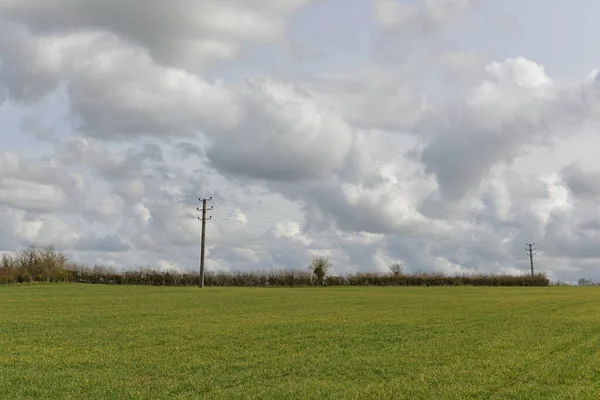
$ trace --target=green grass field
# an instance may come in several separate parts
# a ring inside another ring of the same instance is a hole
[[[598,399],[600,390],[600,288],[475,288],[469,287],[248,289],[226,288],[170,288],[63,284],[0,286],[0,399],[240,399],[244,398],[287,399]]]

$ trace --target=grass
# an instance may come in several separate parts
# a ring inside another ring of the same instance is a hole
[[[592,287],[499,288],[455,287],[350,287],[293,289],[219,288],[190,288],[64,284],[0,285],[0,398],[13,399],[326,399],[597,399],[600,395],[600,289]]]

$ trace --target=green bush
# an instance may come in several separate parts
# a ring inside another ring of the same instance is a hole
[[[332,264],[328,258],[324,256],[312,256],[309,261],[308,269],[311,271],[315,278],[318,285],[323,285],[325,278],[330,272],[332,268]]]

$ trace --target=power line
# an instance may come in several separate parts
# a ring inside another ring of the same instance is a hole
[[[424,234],[418,234],[412,235],[408,234],[386,233],[372,233],[373,236],[400,237],[405,241],[418,240],[434,240],[436,244],[450,243],[460,245],[474,245],[481,246],[482,243],[467,239],[459,239],[452,237],[443,237],[439,236],[434,233],[430,235]],[[34,214],[47,215],[84,216],[89,215],[93,216],[116,217],[139,217],[141,214],[134,212],[111,212],[107,213],[96,211],[44,211],[22,210],[14,208],[0,208],[0,212],[5,211],[21,211]],[[304,232],[299,232],[303,237],[305,233],[308,240],[338,240],[367,239],[361,235],[365,232],[350,232],[338,231],[336,232]],[[258,213],[258,215],[244,213],[249,217],[248,221],[243,222],[244,227],[255,228],[265,230],[271,230],[274,225],[282,220],[271,219],[265,214]],[[149,210],[151,215],[160,216],[173,216],[173,210],[184,212],[178,217],[185,218],[189,218],[191,214],[183,208],[173,208],[169,206],[160,206],[160,208],[169,208],[169,210],[159,209],[159,211],[156,206]],[[218,217],[219,222],[232,223],[240,222],[232,216]],[[484,247],[495,249],[499,246],[506,247],[497,243],[483,243]],[[293,238],[293,236],[283,234],[280,238]],[[255,232],[251,231],[247,234],[252,234]],[[289,220],[293,222],[299,221]],[[183,205],[176,205],[183,207]]]
[[[138,215],[134,208],[141,206],[149,210],[152,215],[168,215],[189,209],[190,203],[159,203],[155,202],[151,203],[103,201],[78,201],[73,199],[62,201],[44,201],[43,206],[48,209],[40,209],[40,200],[0,197],[0,212],[18,211],[35,214],[64,215],[90,215],[113,216],[123,216]],[[286,213],[273,211],[263,208],[255,208],[249,207],[245,208],[223,205],[224,215],[231,216],[238,212],[257,221],[269,222],[282,219],[295,220],[302,219],[302,213]],[[104,211],[99,210],[104,206],[111,210]]]
[[[242,206],[230,200],[220,199],[217,202],[234,205],[236,209],[231,209],[230,213],[241,212],[247,217],[247,221],[237,221],[233,215],[224,216],[217,218],[222,222],[242,222],[242,229],[252,228],[247,234],[253,234],[254,228],[270,231],[280,220],[273,216],[278,214],[284,216],[290,220],[298,223],[302,216],[273,211],[263,207],[250,207],[246,205]],[[430,234],[396,234],[392,233],[382,234],[374,234],[373,240],[377,240],[380,235],[387,238],[396,237],[400,238],[404,241],[421,240],[429,240],[433,246],[449,244],[472,246],[481,246],[500,251],[506,248],[507,244],[489,243],[483,243],[478,241],[448,237],[441,237],[434,232]],[[58,211],[22,210],[29,213],[44,215],[88,215],[111,216],[136,217],[140,216],[139,212],[132,211],[108,212],[85,210],[89,205],[116,205],[127,207],[140,204],[135,202],[116,203],[111,199],[106,201],[100,201],[96,200],[81,202],[82,209],[74,210],[72,206],[68,212]],[[152,216],[173,216],[177,218],[189,218],[191,213],[179,208],[189,206],[189,195],[181,196],[164,193],[166,203],[144,204]],[[287,239],[291,240],[298,239],[302,241],[306,239],[313,243],[317,240],[352,241],[370,240],[367,236],[362,235],[361,232],[345,232],[337,230],[328,232],[300,232],[281,235],[271,232],[282,239]],[[26,204],[35,200],[24,199],[17,197],[7,197]],[[77,199],[65,199],[69,204],[77,203]],[[119,195],[119,193],[95,191],[95,193],[102,193]],[[178,198],[185,201],[179,203],[172,201]],[[0,211],[12,211],[14,207],[11,207]],[[50,200],[49,203],[61,203]],[[225,206],[225,211],[230,207]]]
[[[158,195],[155,193],[142,195],[140,199],[154,199],[167,200],[179,205],[188,206],[194,201],[194,196],[182,194],[174,194],[161,191]],[[131,191],[115,191],[84,189],[72,189],[66,190],[60,187],[55,188],[67,194],[74,193],[78,193],[84,195],[92,195],[97,198],[100,195],[115,195],[121,198],[124,195],[140,195],[139,192]],[[0,183],[0,189],[20,189],[24,191],[31,191],[36,193],[43,192],[53,192],[55,187],[49,188],[45,187],[39,188],[34,188],[28,185],[8,184],[4,184]],[[248,210],[261,211],[267,212],[270,215],[290,216],[290,214],[264,207],[252,206],[244,204],[243,208]],[[20,196],[14,197],[0,196],[0,201],[4,200],[12,200],[24,202],[37,202],[41,200],[37,199],[27,199]],[[240,204],[234,201],[223,199],[214,199],[219,203],[223,203],[240,208]],[[45,203],[62,204],[68,202],[78,202],[78,200],[66,199],[62,201],[44,200]],[[97,203],[104,204],[104,201],[94,201]]]
[[[133,208],[141,205],[146,208],[154,215],[169,215],[174,213],[165,210],[183,211],[189,207],[190,203],[178,202],[157,202],[155,201],[143,203],[139,202],[118,202],[111,200],[103,200],[82,201],[79,199],[66,199],[61,201],[53,200],[44,200],[44,206],[54,206],[55,210],[49,209],[45,210],[37,209],[39,206],[39,199],[31,199],[19,197],[12,197],[0,196],[0,205],[5,205],[0,211],[21,211],[34,214],[75,215],[87,215],[120,216],[137,215],[137,211],[126,211],[126,209]],[[228,206],[227,203],[234,204],[230,202],[223,202],[225,205],[224,212],[231,214],[237,212],[241,212],[248,217],[248,211],[252,211],[252,218],[264,222],[271,222],[275,219],[288,218],[286,219],[297,220],[301,215],[274,211],[264,208],[256,208],[244,206],[243,211],[241,207]],[[101,211],[97,210],[102,206],[111,206],[120,210],[110,211]]]
[[[35,214],[46,215],[88,215],[111,216],[139,216],[139,211],[132,211],[107,212],[88,210],[76,210],[71,207],[69,211],[55,210],[30,210],[19,208],[15,206],[3,207],[0,211],[20,211]],[[247,213],[253,209],[228,209],[225,206],[225,210],[232,214],[238,211],[244,214],[249,220],[243,222],[243,224],[260,228],[271,228],[274,223],[283,222],[277,218],[273,218],[270,212],[260,210],[251,213]],[[190,213],[186,209],[186,204],[154,204],[144,206],[152,215],[169,216],[182,212],[181,218],[189,217]],[[407,239],[426,239],[432,236],[428,234],[420,234],[412,235],[404,233],[402,236]],[[234,215],[224,215],[218,219],[224,222],[239,222]],[[475,241],[463,239],[458,239],[450,237],[445,238],[437,237],[440,239],[455,242],[475,243]],[[84,204],[84,206],[97,205],[107,205],[112,203],[98,202]],[[294,215],[288,214],[284,214],[292,222],[299,222]],[[345,232],[350,235],[362,233],[360,232]],[[387,232],[386,236],[397,236]],[[134,204],[126,204],[126,206],[134,206],[138,204]],[[372,233],[375,235],[381,235],[385,233]]]
[[[197,208],[198,211],[202,211],[202,216],[197,218],[202,222],[201,246],[200,269],[200,287],[203,288],[204,286],[204,274],[205,270],[204,266],[205,248],[205,239],[206,225],[207,219],[206,215],[207,211],[211,210],[213,209],[212,205],[208,210],[207,207],[207,201],[213,200],[211,196],[209,199],[203,198],[205,199],[199,199],[202,203],[202,209]],[[209,221],[212,217],[208,217]]]

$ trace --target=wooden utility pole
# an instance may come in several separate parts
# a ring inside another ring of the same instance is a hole
[[[204,266],[205,250],[206,222],[209,220],[213,217],[206,217],[206,212],[213,209],[212,205],[208,210],[207,207],[207,201],[213,200],[211,196],[209,199],[199,199],[202,203],[202,208],[197,208],[197,210],[202,212],[202,216],[197,218],[202,222],[201,244],[200,267],[200,280],[199,284],[202,289],[204,286],[204,278],[205,270]]]
[[[536,249],[532,247],[536,244],[534,243],[530,244],[527,244],[528,247],[527,252],[528,256],[529,254],[531,270],[531,275],[534,276],[534,268],[533,255],[535,255],[534,252]]]

